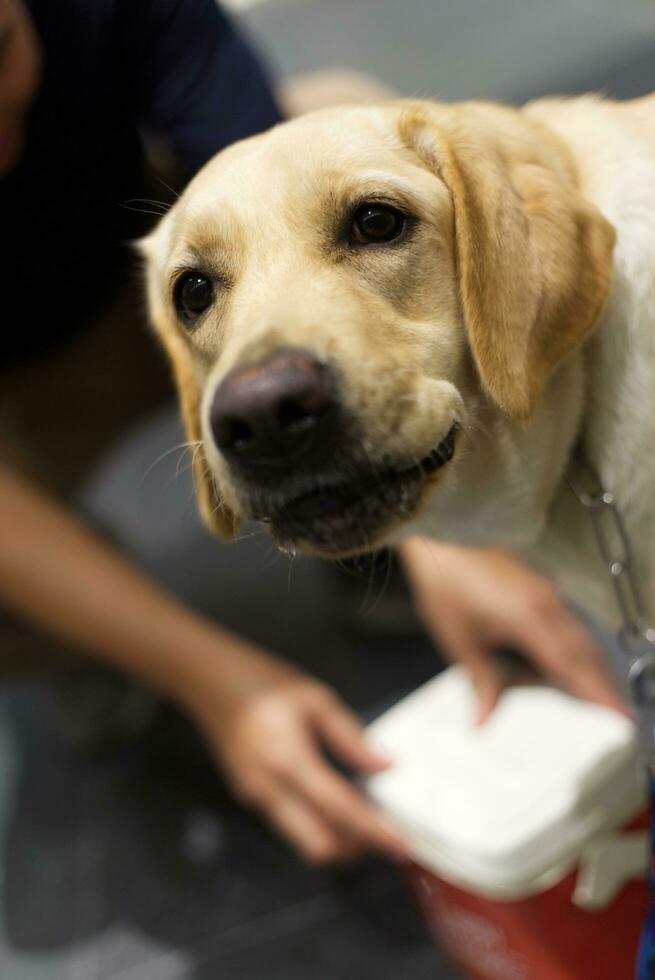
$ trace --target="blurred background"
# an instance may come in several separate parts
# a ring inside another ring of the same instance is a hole
[[[393,870],[375,860],[341,871],[308,871],[258,821],[231,801],[192,730],[171,711],[157,709],[148,738],[116,751],[84,755],[76,747],[80,732],[66,730],[61,704],[38,684],[19,684],[0,691],[0,849],[1,857],[0,978],[8,980],[356,980],[457,980],[433,946]],[[106,458],[83,493],[79,506],[123,545],[145,569],[196,606],[329,681],[368,719],[438,670],[438,657],[409,621],[394,594],[376,601],[377,583],[330,575],[316,562],[282,559],[264,538],[249,539],[228,548],[209,539],[196,519],[187,461],[168,451],[183,440],[174,405],[137,429]],[[455,0],[231,0],[230,5],[279,78],[320,68],[347,67],[373,74],[406,95],[452,99],[480,97],[519,102],[545,93],[599,90],[624,98],[655,90],[655,17],[649,0]]]

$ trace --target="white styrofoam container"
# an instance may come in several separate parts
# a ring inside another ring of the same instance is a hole
[[[576,865],[585,846],[595,835],[621,826],[646,806],[634,723],[615,711],[581,701],[543,684],[509,689],[488,721],[479,727],[474,724],[474,693],[463,670],[452,667],[410,695],[369,726],[368,739],[394,760],[393,768],[372,777],[367,784],[370,795],[403,831],[417,861],[450,883],[490,898],[513,899],[540,892]]]

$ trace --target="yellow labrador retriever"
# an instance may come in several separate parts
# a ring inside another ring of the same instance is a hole
[[[486,103],[442,104],[404,100],[315,112],[226,149],[205,167],[145,243],[151,316],[174,365],[189,439],[196,443],[195,476],[203,517],[216,532],[229,535],[245,519],[266,522],[278,543],[329,557],[353,554],[416,531],[447,540],[534,549],[579,599],[608,619],[610,585],[587,519],[566,484],[567,467],[578,442],[618,501],[636,549],[637,572],[649,597],[655,594],[655,96],[621,104],[592,97],[539,101],[517,110]]]

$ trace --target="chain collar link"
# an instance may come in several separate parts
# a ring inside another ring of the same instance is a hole
[[[655,773],[655,630],[647,621],[642,597],[636,577],[630,538],[613,494],[604,488],[596,471],[579,451],[567,476],[569,486],[580,503],[590,514],[599,550],[610,576],[621,615],[622,625],[618,634],[619,645],[629,660],[629,682],[633,701],[637,713],[642,742],[648,753],[651,771]]]
[[[629,535],[612,493],[603,487],[595,470],[579,452],[574,461],[574,465],[567,478],[570,487],[578,500],[590,513],[598,546],[611,578],[622,619],[619,641],[622,648],[626,653],[631,653],[635,644],[642,650],[644,642],[655,652],[655,629],[647,623],[641,593],[636,579]]]

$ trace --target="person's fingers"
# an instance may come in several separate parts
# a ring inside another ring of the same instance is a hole
[[[327,764],[316,749],[308,746],[302,756],[298,756],[290,777],[293,788],[305,798],[332,826],[361,841],[366,847],[381,851],[399,860],[407,858],[407,849],[398,836],[374,810],[362,794],[349,783],[347,779],[339,774]]]
[[[475,724],[480,725],[486,721],[496,707],[506,686],[504,674],[494,666],[490,655],[485,657],[476,657],[468,666],[469,673],[476,693],[477,705]]]
[[[465,625],[456,617],[444,617],[439,629],[438,642],[449,658],[458,663],[468,672],[475,691],[477,705],[475,721],[478,725],[484,723],[497,705],[503,691],[507,685],[507,675],[488,649],[480,646],[480,642]]]
[[[360,853],[361,847],[346,833],[333,826],[312,807],[306,800],[287,790],[282,791],[278,789],[263,809],[269,820],[303,858],[310,863],[315,864],[352,859]]]
[[[544,674],[571,693],[586,700],[630,714],[630,710],[618,691],[616,683],[606,663],[602,653],[587,630],[566,608],[566,606],[547,622],[535,623],[531,629],[526,630],[523,643],[527,653]]]
[[[382,771],[392,765],[392,761],[380,752],[367,744],[364,737],[364,729],[356,715],[347,708],[335,697],[328,695],[317,703],[313,715],[313,722],[318,733],[335,756],[354,770],[362,773],[371,774]]]

